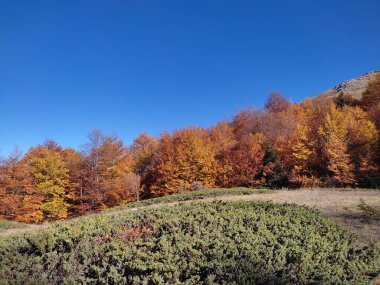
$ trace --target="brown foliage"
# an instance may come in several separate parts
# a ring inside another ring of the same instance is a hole
[[[262,146],[263,142],[263,136],[259,134],[255,135],[250,135],[246,136],[240,140],[233,146],[224,153],[221,156],[218,162],[219,166],[218,167],[217,181],[220,186],[225,187],[242,186],[251,187],[255,187],[263,183],[263,177],[259,175],[263,172],[263,160],[265,153]]]
[[[361,99],[360,101],[360,105],[366,110],[370,109],[373,106],[377,105],[380,101],[380,75],[377,75],[370,81],[366,90],[363,94]]]
[[[80,194],[81,204],[83,208],[82,211],[97,210],[110,207],[133,200],[138,196],[136,192],[136,186],[131,184],[131,175],[133,171],[134,163],[131,153],[116,136],[112,137],[104,136],[100,131],[96,130],[89,134],[89,142],[85,145],[83,154],[84,158],[83,185],[83,190]]]
[[[141,177],[142,192],[142,196],[149,196],[149,190],[150,186],[154,183],[154,179],[153,174],[151,170],[152,166],[153,158],[158,147],[158,141],[154,138],[144,133],[142,133],[135,139],[131,147],[131,152],[134,162],[134,172]]]
[[[125,226],[122,231],[121,233],[117,234],[109,233],[105,235],[96,237],[94,240],[94,244],[98,245],[111,242],[115,240],[121,241],[125,243],[126,243],[139,239],[147,239],[152,234],[153,230],[150,226]]]
[[[268,112],[272,112],[276,113],[283,112],[290,108],[292,105],[292,103],[284,98],[281,94],[277,92],[272,92],[274,93],[271,93],[264,107]]]

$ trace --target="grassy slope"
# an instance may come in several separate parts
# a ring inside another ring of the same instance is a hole
[[[200,200],[206,198],[218,197],[225,196],[232,196],[249,195],[256,194],[271,193],[271,190],[265,189],[252,189],[241,187],[236,188],[221,188],[209,189],[201,190],[193,192],[187,192],[180,194],[176,194],[155,198],[143,200],[136,202],[132,202],[118,207],[114,207],[107,211],[117,211],[125,209],[144,207],[157,204],[177,202],[186,201],[196,200]]]
[[[325,215],[350,228],[357,234],[362,244],[367,244],[372,241],[377,242],[380,247],[380,221],[363,219],[363,214],[361,210],[358,206],[362,201],[375,209],[380,208],[380,199],[379,190],[343,189],[315,189],[283,190],[277,191],[261,189],[234,188],[232,189],[212,189],[173,195],[130,203],[107,210],[105,213],[121,212],[118,214],[124,214],[124,211],[134,210],[138,208],[151,207],[162,207],[168,204],[174,204],[182,201],[187,203],[193,200],[201,200],[206,202],[215,199],[226,201],[251,200],[269,200],[278,203],[294,203],[304,205],[318,209]],[[12,228],[8,226],[2,229],[0,225],[0,238],[6,236],[19,234],[28,231],[32,231],[43,226],[39,225],[28,225],[17,223],[13,223]],[[13,222],[5,222],[9,226]],[[80,217],[73,220],[80,220]],[[43,225],[44,228],[49,225]]]
[[[270,190],[264,189],[252,189],[241,187],[236,188],[232,188],[228,189],[223,188],[209,189],[202,190],[194,192],[189,192],[161,197],[143,200],[136,202],[127,203],[127,204],[109,209],[103,212],[109,213],[107,212],[121,211],[134,208],[146,207],[151,205],[162,204],[185,201],[198,200],[206,198],[218,197],[225,196],[233,196],[248,195],[260,193],[270,193]],[[3,236],[8,236],[8,233],[12,235],[39,228],[39,225],[32,225],[35,227],[31,227],[31,225],[12,221],[0,220],[0,238]],[[79,217],[74,220],[81,219],[81,217]]]

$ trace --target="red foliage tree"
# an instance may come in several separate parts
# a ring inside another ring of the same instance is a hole
[[[263,142],[263,136],[259,134],[255,135],[250,135],[246,136],[240,140],[225,153],[221,157],[219,161],[218,174],[217,180],[219,185],[223,187],[232,187],[239,186],[254,187],[258,186],[264,182],[264,178],[260,175],[263,170],[263,160],[265,152],[262,146]]]

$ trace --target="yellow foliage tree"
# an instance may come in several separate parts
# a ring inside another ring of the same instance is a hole
[[[375,157],[376,146],[378,141],[378,133],[375,124],[371,121],[367,119],[367,115],[361,108],[357,107],[348,107],[344,109],[347,123],[348,139],[348,148],[353,161],[360,162],[360,157],[368,156],[371,157]]]
[[[52,151],[47,148],[41,147],[30,152],[27,157],[30,168],[34,178],[34,184],[40,191],[43,194],[44,198],[40,207],[45,219],[62,219],[66,218],[68,214],[67,191],[67,186],[69,181],[67,165],[66,164],[59,153]]]
[[[286,159],[288,165],[292,168],[289,176],[289,180],[293,186],[304,187],[311,187],[317,185],[318,181],[313,172],[310,166],[310,161],[315,154],[314,142],[309,138],[310,129],[307,125],[299,123],[296,128],[289,141],[291,151],[290,152]]]
[[[377,153],[378,149],[379,134],[375,124],[367,118],[367,113],[358,107],[353,108],[349,107],[344,110],[346,113],[348,125],[348,142],[347,146],[351,159],[354,163],[355,173],[360,187],[372,188],[380,186],[380,178],[378,166],[378,157]]]
[[[354,167],[350,159],[347,147],[348,141],[348,118],[344,112],[338,109],[333,105],[331,107],[330,114],[327,115],[324,127],[319,129],[319,133],[325,139],[324,150],[324,156],[327,164],[327,168],[335,184],[343,186],[352,185],[356,182],[354,176]]]

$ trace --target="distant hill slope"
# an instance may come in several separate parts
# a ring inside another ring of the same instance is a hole
[[[362,96],[362,94],[366,89],[370,80],[375,76],[379,74],[380,74],[380,69],[377,70],[373,71],[372,71],[365,74],[356,78],[345,81],[322,93],[321,95],[325,95],[331,97],[335,97],[342,93],[346,94],[350,94],[356,99],[360,99]]]

